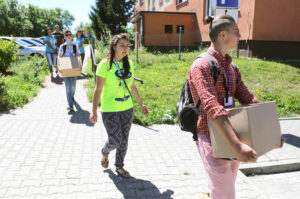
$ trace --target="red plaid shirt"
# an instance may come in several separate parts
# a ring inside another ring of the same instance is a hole
[[[228,114],[224,107],[225,89],[223,85],[224,77],[227,85],[227,73],[229,78],[229,95],[237,99],[242,105],[246,104],[257,103],[258,101],[248,89],[245,85],[241,79],[241,75],[239,70],[236,71],[231,64],[232,60],[228,54],[224,57],[217,51],[211,47],[208,49],[208,53],[214,57],[218,67],[220,71],[216,84],[214,86],[214,80],[212,76],[210,67],[208,61],[202,58],[196,59],[189,70],[187,78],[190,85],[192,95],[194,103],[197,104],[198,101],[201,100],[201,104],[199,108],[200,112],[200,115],[198,119],[197,126],[198,133],[204,136],[210,138],[209,133],[207,119],[207,115],[212,120],[214,120],[221,116],[229,115]]]

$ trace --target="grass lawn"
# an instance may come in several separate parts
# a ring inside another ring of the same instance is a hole
[[[180,92],[188,71],[192,63],[199,52],[182,53],[182,60],[178,61],[178,53],[173,53],[165,54],[157,53],[153,54],[142,49],[139,52],[139,63],[136,63],[136,54],[132,52],[129,57],[135,64],[135,76],[143,80],[145,84],[136,83],[138,90],[149,110],[149,114],[146,116],[142,115],[138,105],[135,102],[134,123],[146,125],[165,123],[173,124],[177,122],[175,104],[179,101]],[[266,101],[276,100],[278,107],[278,113],[280,117],[300,116],[300,63],[286,64],[255,59],[251,60],[241,58],[237,59],[235,57],[234,61],[239,67],[241,71],[243,80],[248,87],[261,102]],[[94,80],[93,79],[85,84],[88,88],[88,97],[91,102],[94,85]],[[105,50],[97,56],[97,64],[106,55],[107,50]],[[86,72],[92,75],[91,68],[91,63]]]

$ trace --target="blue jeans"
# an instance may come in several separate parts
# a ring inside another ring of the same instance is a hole
[[[46,56],[49,67],[49,69],[51,73],[53,72],[52,67],[52,65],[54,65],[56,69],[57,66],[56,63],[57,54],[55,53],[46,52]]]
[[[62,79],[64,79],[64,81],[66,89],[66,94],[69,107],[72,107],[73,109],[73,99],[75,94],[76,84],[77,77],[67,77]]]

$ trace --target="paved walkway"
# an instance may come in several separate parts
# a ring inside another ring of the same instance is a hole
[[[38,96],[31,102],[24,107],[0,115],[0,199],[40,199],[44,198],[63,199],[119,199],[123,198],[134,199],[197,199],[204,193],[208,191],[204,169],[201,161],[190,135],[180,131],[177,125],[155,125],[148,128],[133,124],[131,131],[128,152],[126,157],[125,166],[131,173],[133,177],[127,181],[117,176],[114,170],[114,153],[111,152],[109,169],[103,169],[100,164],[100,150],[106,139],[106,133],[100,117],[96,125],[91,124],[88,119],[92,105],[88,102],[85,91],[82,85],[85,80],[81,79],[77,83],[75,98],[76,102],[75,106],[76,112],[69,115],[66,109],[67,104],[64,84],[58,78],[55,83],[48,80],[45,88],[41,90]],[[266,198],[260,188],[247,178],[243,173],[239,172],[237,182],[237,198],[248,199]],[[286,134],[292,140],[286,147],[287,152],[294,149],[297,153],[292,158],[299,159],[299,131],[298,134]],[[279,157],[283,153],[274,151],[273,156]],[[290,152],[287,158],[296,152]]]

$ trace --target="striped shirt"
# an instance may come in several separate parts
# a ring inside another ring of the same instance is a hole
[[[208,49],[208,53],[214,57],[220,72],[215,85],[211,72],[210,66],[207,60],[200,58],[196,59],[189,70],[187,78],[190,85],[193,100],[196,104],[200,98],[201,104],[199,108],[200,114],[197,124],[197,131],[202,135],[209,138],[209,133],[207,120],[207,116],[213,121],[221,116],[225,116],[229,114],[227,112],[224,108],[225,89],[223,85],[224,78],[227,86],[228,84],[227,79],[229,76],[229,95],[238,100],[241,104],[245,105],[246,104],[257,103],[258,101],[248,89],[245,85],[241,79],[241,75],[239,70],[235,70],[231,63],[232,59],[227,53],[224,58],[220,53],[211,47]]]

